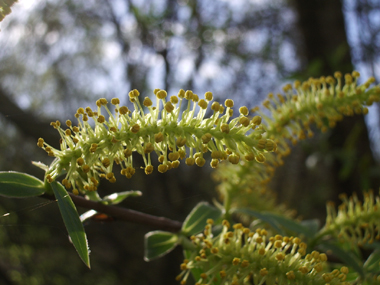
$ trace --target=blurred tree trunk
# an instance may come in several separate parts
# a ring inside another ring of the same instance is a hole
[[[312,141],[312,148],[306,149],[304,145],[296,147],[291,155],[287,158],[285,164],[291,167],[279,168],[274,181],[274,187],[278,192],[282,201],[288,202],[291,206],[296,207],[305,215],[315,216],[316,211],[320,213],[320,217],[324,217],[324,200],[329,199],[339,203],[338,197],[341,192],[350,195],[355,192],[379,186],[379,179],[374,179],[370,176],[376,165],[371,149],[367,130],[363,115],[356,115],[351,117],[347,117],[325,135],[318,135],[317,139]],[[353,68],[346,34],[342,9],[342,4],[340,0],[294,0],[292,3],[298,15],[298,27],[302,37],[300,41],[303,63],[305,67],[301,77],[305,79],[311,76],[315,77],[331,75],[336,71],[344,73],[352,72]],[[309,164],[314,161],[314,167],[306,167],[309,158]],[[306,202],[300,205],[299,200]]]

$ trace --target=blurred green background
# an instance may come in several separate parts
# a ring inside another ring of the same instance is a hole
[[[360,0],[286,0],[192,1],[156,0],[136,1],[130,0],[78,1],[21,1],[13,6],[13,11],[0,25],[0,170],[23,171],[42,178],[43,172],[30,164],[32,160],[50,163],[51,159],[35,145],[40,136],[56,147],[59,139],[58,133],[49,125],[50,121],[72,119],[77,107],[94,106],[97,99],[119,97],[122,104],[129,105],[127,93],[132,89],[138,89],[143,97],[153,95],[153,88],[167,89],[169,95],[177,94],[179,88],[190,89],[201,96],[207,91],[212,91],[216,100],[234,99],[236,105],[245,105],[250,108],[258,105],[269,92],[280,92],[282,85],[296,79],[306,79],[311,76],[331,75],[334,71],[351,72],[355,67],[364,77],[373,76],[380,79],[380,5],[378,1]],[[178,272],[183,253],[178,249],[161,259],[147,263],[143,259],[143,235],[155,228],[118,221],[106,222],[88,221],[85,226],[90,245],[92,271],[83,265],[69,241],[56,203],[39,198],[23,200],[0,198],[0,284],[178,284],[174,279]],[[299,144],[285,162],[287,166],[278,169],[271,186],[277,194],[278,201],[296,209],[300,217],[324,219],[326,200],[338,201],[338,194],[379,187],[379,149],[375,142],[379,140],[379,105],[371,107],[367,125],[362,115],[344,119],[335,129]],[[211,168],[181,167],[163,174],[155,173],[148,177],[138,170],[132,180],[118,179],[117,184],[101,183],[100,194],[105,195],[118,191],[141,190],[144,196],[126,200],[121,206],[182,221],[199,200],[213,201],[215,184],[210,178]]]

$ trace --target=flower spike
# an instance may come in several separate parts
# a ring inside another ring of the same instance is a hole
[[[180,284],[186,284],[190,271],[194,269],[202,272],[196,284],[218,284],[249,284],[260,285],[265,284],[269,285],[274,284],[349,284],[345,282],[348,271],[347,266],[327,273],[325,266],[327,259],[326,254],[314,251],[306,255],[306,245],[297,237],[290,237],[278,235],[269,238],[267,231],[263,229],[257,229],[253,231],[238,224],[234,224],[231,231],[229,221],[224,221],[222,232],[214,238],[212,234],[212,219],[206,226],[202,234],[191,237],[192,242],[197,249],[180,265],[181,273],[176,277]]]
[[[143,101],[143,105],[149,110],[145,112],[138,99],[140,93],[136,90],[129,92],[130,101],[134,104],[134,110],[130,111],[126,106],[120,106],[120,99],[112,98],[111,103],[115,108],[114,114],[110,111],[108,102],[104,97],[96,101],[97,111],[93,112],[90,107],[78,109],[75,116],[78,120],[78,125],[74,127],[71,121],[65,122],[68,129],[63,130],[59,121],[53,122],[52,126],[57,129],[61,136],[60,149],[55,149],[46,143],[43,139],[39,139],[37,145],[45,150],[49,155],[57,158],[52,164],[46,174],[48,181],[54,181],[65,169],[67,173],[64,179],[66,188],[74,188],[73,193],[97,190],[100,178],[105,178],[112,183],[116,181],[113,171],[113,164],[117,163],[122,167],[121,174],[130,179],[135,172],[132,153],[137,152],[143,157],[146,175],[152,173],[151,153],[155,152],[158,156],[161,163],[158,167],[158,171],[163,173],[170,169],[179,167],[179,159],[186,159],[186,164],[191,165],[195,164],[201,167],[205,164],[204,153],[210,151],[213,159],[211,165],[214,169],[222,159],[237,165],[241,160],[255,160],[259,162],[265,161],[264,153],[276,150],[276,144],[273,140],[261,138],[265,130],[259,126],[259,119],[249,120],[247,107],[241,107],[239,116],[231,120],[234,101],[228,98],[225,102],[225,107],[216,102],[210,103],[213,97],[211,92],[205,93],[205,99],[201,99],[191,91],[180,91],[177,96],[171,96],[168,101],[167,91],[158,89],[154,91],[156,98],[156,107],[148,96]],[[214,111],[210,118],[205,117],[208,106]],[[187,101],[187,108],[181,113],[181,104]],[[90,125],[89,119],[93,120],[94,126]]]

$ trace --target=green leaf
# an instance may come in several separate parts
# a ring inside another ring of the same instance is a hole
[[[304,220],[300,222],[300,224],[308,229],[313,235],[314,236],[316,235],[320,227],[320,221],[317,219],[310,219],[308,220]]]
[[[191,269],[191,273],[194,278],[194,280],[199,280],[202,273],[204,273],[203,269],[199,267],[192,267]],[[193,251],[189,250],[184,250],[184,255],[186,259],[191,260],[191,258]]]
[[[178,236],[173,233],[162,231],[153,231],[145,234],[145,248],[144,261],[150,261],[154,259],[158,258],[168,253],[176,247],[178,243]]]
[[[280,224],[276,219],[266,213],[263,213],[251,210],[252,209],[248,209],[242,208],[244,209],[236,209],[235,208],[234,213],[239,213],[244,214],[255,217],[267,223],[280,234],[283,235],[285,235],[285,233]]]
[[[98,213],[98,212],[94,210],[91,210],[87,211],[80,216],[80,220],[82,223],[86,220],[92,217]]]
[[[85,264],[90,268],[89,253],[88,245],[86,235],[82,224],[75,206],[66,190],[61,184],[54,181],[51,184],[52,188],[57,199],[60,211],[65,225],[71,240],[80,257]]]
[[[37,167],[45,171],[46,173],[48,170],[49,166],[44,164],[45,163],[34,161],[32,161],[32,164]]]
[[[0,195],[11,198],[25,198],[37,196],[41,195],[45,193],[44,182],[35,177],[25,173],[16,172],[12,171],[6,172],[0,172]]]
[[[364,273],[363,268],[361,262],[361,260],[351,251],[344,250],[340,245],[339,243],[324,243],[320,245],[321,249],[325,252],[329,250],[331,250],[333,255],[340,259],[345,264],[353,269],[363,277],[364,277]]]
[[[367,271],[376,273],[380,271],[379,265],[380,261],[380,251],[376,250],[371,254],[365,262],[363,268]]]
[[[187,217],[184,222],[182,228],[182,233],[187,236],[196,234],[202,231],[207,223],[207,219],[217,220],[222,214],[221,210],[214,207],[205,202],[199,202],[193,209]]]
[[[124,200],[129,197],[141,196],[143,192],[139,191],[126,191],[124,192],[114,193],[110,195],[102,197],[102,203],[107,205],[110,204],[114,205],[120,203]]]
[[[267,217],[270,217],[278,223],[282,227],[298,234],[302,234],[307,237],[310,238],[314,237],[315,233],[316,232],[311,231],[308,227],[296,221],[283,216],[281,216],[271,213],[261,213]]]

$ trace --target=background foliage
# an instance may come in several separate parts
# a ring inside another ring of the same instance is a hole
[[[44,174],[30,164],[31,159],[51,163],[43,152],[36,150],[35,142],[38,137],[58,143],[58,136],[49,125],[50,120],[71,118],[78,106],[87,106],[100,97],[118,97],[126,103],[129,90],[135,88],[144,94],[152,94],[152,89],[161,88],[176,93],[179,88],[191,89],[200,94],[210,89],[220,101],[230,96],[240,105],[255,106],[269,91],[276,91],[286,79],[331,74],[334,70],[351,71],[353,64],[366,75],[374,75],[378,80],[379,26],[375,20],[380,8],[375,1],[250,1],[102,1],[60,1],[50,0],[12,5],[13,12],[1,23],[0,44],[0,105],[1,145],[0,169],[23,171],[40,177]],[[174,283],[182,253],[177,249],[162,259],[148,263],[143,262],[143,235],[152,228],[114,221],[101,223],[90,220],[85,226],[91,247],[92,271],[86,270],[69,243],[55,203],[36,198],[31,201],[1,199],[2,213],[12,213],[2,217],[0,274],[4,284],[66,284],[70,282],[85,284],[144,284]],[[324,202],[328,199],[337,200],[338,193],[358,191],[380,185],[377,165],[371,151],[369,137],[362,117],[357,116],[344,121],[334,130],[296,148],[286,162],[288,167],[279,170],[272,186],[281,202],[285,202],[305,217],[325,216]],[[127,199],[122,206],[182,221],[199,200],[212,200],[215,183],[210,178],[211,169],[194,167],[183,167],[160,176],[157,172],[148,178],[139,171],[132,180],[119,179],[118,185],[102,184],[101,191],[104,195],[118,191],[141,190],[144,196]]]

